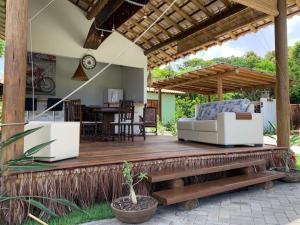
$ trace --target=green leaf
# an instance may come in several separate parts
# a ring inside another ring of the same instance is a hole
[[[15,163],[8,164],[8,168],[16,171],[20,171],[43,170],[55,167],[55,165],[49,164],[48,163],[32,162],[22,163],[18,164],[18,162],[13,162]]]
[[[5,140],[1,142],[0,143],[0,150],[1,150],[6,146],[7,146],[16,141],[36,131],[42,128],[43,127],[38,127],[36,128],[30,129],[23,132],[22,132],[15,134],[6,140]]]
[[[56,140],[51,140],[51,141],[37,145],[26,151],[23,155],[27,157],[31,156],[38,152],[44,148],[49,145]]]
[[[86,211],[83,210],[78,206],[74,203],[68,200],[64,199],[51,199],[51,200],[60,204],[68,207],[72,209],[84,212]]]
[[[55,212],[48,208],[43,204],[40,202],[33,199],[30,199],[30,201],[28,200],[24,200],[25,202],[34,206],[44,212],[45,212],[51,216],[55,217],[58,215]]]
[[[147,173],[145,173],[141,172],[138,177],[140,180],[147,179],[148,179]]]

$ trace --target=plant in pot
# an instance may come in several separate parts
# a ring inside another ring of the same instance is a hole
[[[300,170],[295,169],[295,164],[296,160],[295,153],[290,149],[288,149],[288,151],[282,153],[279,156],[275,154],[272,155],[272,159],[273,167],[270,169],[276,171],[285,172],[287,176],[281,179],[282,181],[291,183],[300,182]],[[289,140],[290,144],[291,147],[296,146],[300,144],[300,136],[298,135],[291,135]],[[275,134],[277,129],[275,125],[269,122],[270,126],[273,131]],[[276,140],[276,136],[272,135],[267,135],[270,137]]]
[[[155,199],[150,196],[137,195],[134,189],[136,185],[145,179],[147,179],[147,174],[142,172],[138,174],[133,174],[133,164],[129,162],[124,162],[123,169],[123,176],[125,180],[124,185],[128,186],[129,192],[128,196],[118,198],[112,201],[111,205],[113,214],[117,217],[116,218],[125,223],[137,224],[145,222],[152,218],[156,211],[158,203]]]

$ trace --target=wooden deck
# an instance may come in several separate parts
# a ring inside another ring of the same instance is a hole
[[[55,163],[56,165],[55,169],[64,169],[86,167],[113,164],[118,164],[127,161],[135,162],[142,161],[159,160],[183,157],[223,155],[227,155],[233,153],[246,153],[261,152],[271,150],[277,150],[282,149],[275,146],[251,147],[245,147],[223,148],[216,145],[210,145],[192,142],[179,142],[176,137],[164,136],[148,136],[146,141],[139,137],[135,138],[135,142],[83,142],[80,146],[80,155],[78,158],[61,161]]]

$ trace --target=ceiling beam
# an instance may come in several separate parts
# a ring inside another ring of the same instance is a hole
[[[112,1],[109,1],[105,6],[98,14],[95,18],[94,22],[93,22],[84,45],[84,48],[97,49],[100,45],[111,33],[107,32],[102,32],[96,29],[96,27],[101,29],[108,30],[116,29],[126,22],[129,19],[138,11],[141,9],[141,6],[129,3],[123,0],[116,0]],[[140,0],[141,2],[146,4],[149,0]]]
[[[296,4],[300,9],[300,0],[288,0],[288,3],[292,4]]]
[[[105,6],[108,2],[110,0],[99,0],[94,6],[93,4],[92,10],[91,8],[90,12],[87,13],[86,17],[89,21],[90,20],[97,16],[100,12]]]
[[[211,17],[204,21],[170,38],[156,45],[149,49],[145,50],[145,55],[147,55],[167,45],[172,43],[183,39],[209,26],[237,13],[245,9],[246,9],[246,7],[242,5],[233,5],[233,6],[219,13],[212,17]]]
[[[273,16],[277,16],[279,13],[277,7],[277,0],[240,0],[232,0],[235,2],[241,4],[259,11],[263,12],[268,15]]]

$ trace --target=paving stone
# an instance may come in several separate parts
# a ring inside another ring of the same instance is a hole
[[[210,198],[201,199],[199,208],[189,211],[183,211],[177,206],[164,206],[160,207],[154,218],[142,225],[288,225],[300,225],[300,184],[295,184],[275,183],[274,187],[270,190],[264,190],[256,188],[250,188],[247,192],[247,190],[240,191],[214,196]],[[116,219],[110,219],[108,220],[94,221],[89,223],[81,224],[82,225],[124,225]]]

